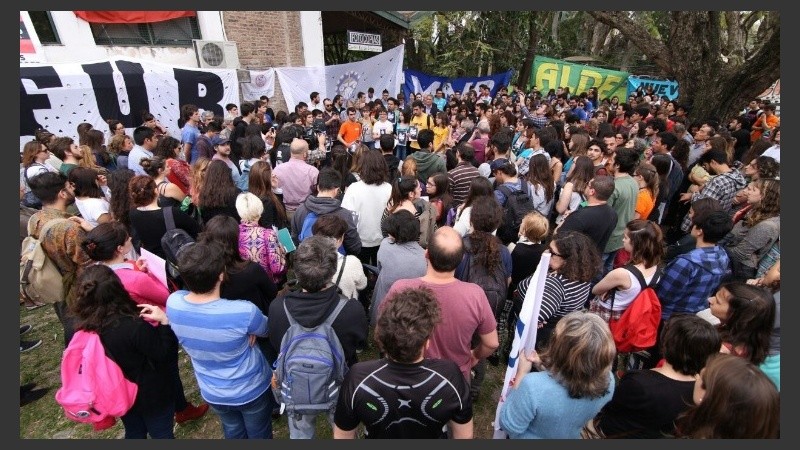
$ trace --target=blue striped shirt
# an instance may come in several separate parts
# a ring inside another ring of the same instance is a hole
[[[272,372],[258,345],[249,345],[249,335],[266,336],[268,331],[267,319],[255,305],[247,301],[220,299],[203,304],[192,303],[184,300],[189,291],[179,290],[168,296],[166,312],[171,326],[184,350],[189,354],[203,399],[210,403],[222,405],[241,405],[253,401],[270,388]]]

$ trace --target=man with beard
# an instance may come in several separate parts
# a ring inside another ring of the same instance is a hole
[[[62,311],[67,302],[74,300],[76,296],[76,279],[79,271],[93,263],[80,244],[84,241],[87,232],[94,228],[84,219],[73,216],[66,209],[76,201],[72,185],[67,180],[67,176],[61,173],[46,172],[30,178],[29,183],[31,190],[42,201],[43,209],[31,216],[28,227],[29,235],[39,240],[44,251],[62,275],[64,296],[54,304],[57,312]],[[65,346],[73,332],[72,327],[65,320],[63,315],[59,315],[65,330]]]
[[[76,142],[71,137],[57,137],[47,146],[51,153],[62,161],[62,163],[59,168],[59,172],[67,176],[72,169],[76,167],[82,158],[82,154]]]

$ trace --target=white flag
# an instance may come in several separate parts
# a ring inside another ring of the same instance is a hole
[[[500,412],[507,394],[516,374],[517,368],[517,362],[523,348],[527,353],[534,349],[537,336],[538,319],[542,301],[544,287],[549,267],[550,253],[545,251],[542,255],[538,266],[532,277],[522,304],[520,314],[515,326],[515,333],[504,381],[496,411],[494,423],[494,439],[503,439],[507,438],[507,433],[500,428]]]

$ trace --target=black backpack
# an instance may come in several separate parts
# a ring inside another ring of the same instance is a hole
[[[176,228],[173,214],[172,207],[162,208],[167,229],[164,235],[161,239],[161,245],[165,255],[166,265],[166,270],[169,277],[176,281],[179,279],[178,260],[179,251],[196,241],[184,229]]]
[[[465,239],[464,244],[466,264],[464,269],[459,279],[463,281],[473,283],[479,285],[483,290],[488,300],[493,313],[497,316],[498,308],[503,306],[507,297],[507,293],[508,287],[502,265],[497,267],[491,274],[486,267],[477,263],[471,252],[471,243],[469,239]]]
[[[507,186],[501,184],[498,188],[506,197],[506,201],[503,207],[504,213],[502,222],[496,233],[497,237],[502,241],[504,245],[517,241],[519,229],[525,215],[535,210],[531,197],[528,192],[527,186],[527,182],[521,181],[521,191],[513,191]]]

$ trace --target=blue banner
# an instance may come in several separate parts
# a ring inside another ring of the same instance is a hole
[[[627,79],[627,96],[629,96],[639,88],[646,92],[648,88],[653,88],[653,93],[659,97],[665,96],[670,100],[675,100],[678,96],[678,85],[677,81],[662,80],[631,75]]]
[[[405,82],[403,85],[403,91],[406,99],[411,99],[413,94],[418,93],[429,94],[435,94],[436,90],[441,88],[445,95],[445,99],[456,91],[460,91],[463,95],[470,89],[474,89],[478,92],[478,86],[485,84],[489,87],[491,95],[494,96],[502,85],[508,87],[512,76],[513,71],[479,77],[471,77],[453,78],[429,75],[422,72],[406,69],[404,72]]]

